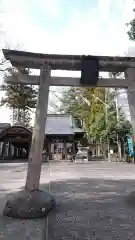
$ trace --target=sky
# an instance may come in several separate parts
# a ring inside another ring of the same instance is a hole
[[[4,48],[8,46],[13,49],[19,48],[21,50],[46,53],[73,54],[88,54],[124,56],[127,52],[129,48],[134,50],[134,43],[128,40],[126,23],[130,21],[134,16],[133,7],[134,9],[134,0],[59,0],[0,0],[0,27],[3,33],[0,42],[0,46]],[[0,110],[0,122],[9,122],[11,112],[3,106]],[[0,92],[1,97],[4,93]]]

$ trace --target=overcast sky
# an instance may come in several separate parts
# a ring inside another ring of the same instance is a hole
[[[0,8],[1,9],[0,16],[1,27],[5,33],[5,36],[0,40],[2,47],[5,47],[5,40],[14,48],[18,43],[22,51],[26,50],[35,52],[52,53],[82,54],[115,55],[124,56],[128,49],[128,47],[134,48],[135,44],[129,41],[126,33],[127,31],[125,24],[131,20],[134,16],[133,10],[134,6],[134,0],[11,0],[2,0]],[[9,122],[10,120],[9,116],[10,114],[8,109],[2,108],[0,110],[0,122]]]

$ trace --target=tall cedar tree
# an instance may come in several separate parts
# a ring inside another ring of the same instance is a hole
[[[35,108],[36,106],[37,95],[37,91],[34,86],[29,85],[15,84],[6,84],[5,88],[6,90],[5,96],[1,99],[1,106],[5,105],[6,106],[13,110],[18,110],[19,114],[18,115],[18,120],[24,121],[24,125],[27,126],[29,125],[31,109]],[[10,72],[10,74],[13,78],[14,76],[13,72]],[[8,76],[6,74],[5,79],[5,83]]]

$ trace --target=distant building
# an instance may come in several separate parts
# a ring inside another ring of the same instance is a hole
[[[59,153],[61,159],[65,159],[71,154],[75,151],[75,142],[82,141],[83,139],[84,134],[84,130],[81,124],[78,128],[76,121],[69,115],[61,114],[49,114],[47,117],[45,132],[44,148],[47,153],[48,154],[50,159],[54,159],[56,153]],[[32,132],[28,129],[22,126],[20,126],[16,125],[12,126],[9,124],[4,123],[0,125],[0,155],[1,159],[23,159],[28,158],[31,142]]]

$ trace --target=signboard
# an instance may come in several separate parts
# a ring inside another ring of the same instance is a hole
[[[81,62],[81,73],[80,84],[84,86],[96,86],[98,81],[99,75],[99,61],[97,57],[95,56],[83,56]]]
[[[129,137],[128,139],[128,143],[129,153],[130,157],[133,157],[134,155],[133,142],[133,141],[132,137]]]

